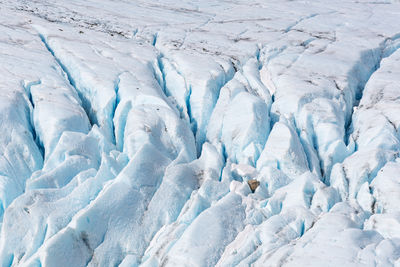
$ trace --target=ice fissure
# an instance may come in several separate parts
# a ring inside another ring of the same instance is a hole
[[[54,52],[54,51],[49,45],[46,38],[43,34],[39,34],[39,36],[44,45],[49,52],[53,56],[55,60],[61,68],[69,83],[76,91],[80,97],[83,106],[88,118],[89,118],[91,125],[95,124],[95,119],[93,118],[93,114],[91,114],[90,109],[90,104],[86,98],[84,98],[84,96],[81,91],[77,89],[75,80],[74,80],[66,66],[61,62],[59,58],[57,58]]]
[[[36,81],[30,82],[25,85],[24,86],[25,92],[27,93],[30,104],[31,104],[30,119],[31,132],[33,136],[32,136],[40,151],[44,159],[44,156],[45,154],[43,145],[40,143],[40,139],[36,131],[33,116],[33,111],[35,107],[35,105],[32,96],[32,92],[31,90],[32,86],[40,85],[41,84],[41,80]]]

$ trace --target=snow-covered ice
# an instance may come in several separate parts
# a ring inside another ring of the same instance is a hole
[[[393,0],[239,1],[125,1],[97,0],[47,1],[2,0],[0,8],[0,266],[357,266],[400,266],[400,23],[400,3]]]

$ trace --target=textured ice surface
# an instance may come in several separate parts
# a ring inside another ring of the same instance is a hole
[[[46,1],[0,0],[0,266],[326,266],[400,266],[400,134],[400,4],[390,0],[368,1],[171,1]],[[259,185],[251,189],[249,184]]]

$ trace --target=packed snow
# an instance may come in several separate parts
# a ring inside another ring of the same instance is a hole
[[[0,0],[0,266],[11,266],[147,266],[400,266],[400,2],[387,0],[293,1],[268,0],[262,1],[134,1],[92,0],[50,1]]]

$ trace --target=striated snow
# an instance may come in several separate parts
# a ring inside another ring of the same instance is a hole
[[[400,134],[400,4],[395,1],[276,1],[94,1],[2,0],[0,7],[0,266],[321,266],[400,266]],[[249,185],[259,184],[253,192]]]

